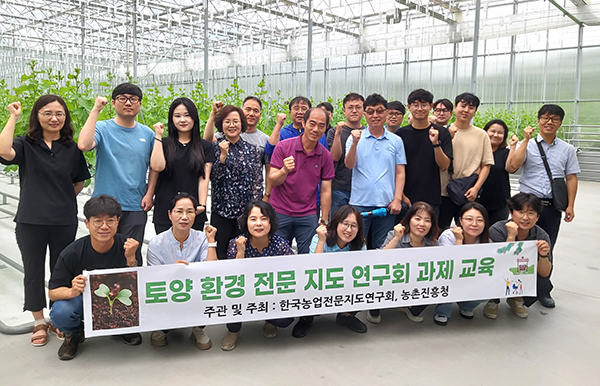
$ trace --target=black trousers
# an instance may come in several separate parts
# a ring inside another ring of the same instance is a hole
[[[74,241],[78,226],[77,224],[63,226],[49,225],[40,225],[28,224],[17,222],[15,231],[17,243],[20,250],[23,262],[24,272],[24,288],[25,292],[24,311],[42,311],[46,306],[46,293],[44,281],[45,277],[46,255],[48,248],[50,255],[50,272],[52,272],[60,254],[64,248]]]
[[[132,238],[139,242],[139,246],[136,252],[137,266],[143,266],[141,250],[144,239],[145,227],[147,220],[147,212],[141,211],[123,211],[118,227],[117,232],[124,235],[129,238]]]
[[[504,206],[506,207],[500,209],[494,210],[489,210],[488,213],[489,218],[490,222],[490,225],[493,225],[494,223],[508,219],[509,213],[508,205]]]
[[[215,212],[212,212],[211,217],[211,225],[217,228],[217,233],[215,238],[217,243],[217,256],[219,260],[227,259],[227,250],[230,240],[241,234],[241,232],[238,226],[237,219],[229,219],[221,216]]]
[[[447,228],[449,228],[453,219],[457,225],[458,221],[457,215],[461,208],[461,206],[454,204],[450,198],[442,195],[442,203],[440,207],[439,220],[438,222],[440,230],[442,231]]]

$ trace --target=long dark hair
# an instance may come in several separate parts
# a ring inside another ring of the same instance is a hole
[[[173,173],[173,167],[176,155],[176,151],[179,145],[179,134],[173,120],[174,111],[178,106],[183,105],[186,107],[188,112],[194,123],[191,133],[191,139],[189,145],[191,148],[191,155],[189,158],[189,168],[204,178],[205,174],[204,170],[205,162],[204,153],[202,143],[203,140],[200,135],[198,111],[193,101],[188,98],[182,97],[174,100],[170,106],[168,118],[168,136],[163,140],[166,147],[165,152],[166,168],[170,175]]]
[[[63,126],[60,131],[60,137],[59,141],[66,143],[71,143],[73,140],[74,131],[71,125],[71,119],[69,111],[65,102],[59,95],[47,94],[37,99],[33,105],[29,121],[29,127],[27,133],[28,137],[35,141],[41,141],[43,138],[43,129],[39,121],[39,111],[48,104],[56,101],[63,107],[65,115]]]
[[[459,219],[462,220],[462,216],[463,216],[465,212],[471,209],[475,209],[481,213],[484,219],[484,229],[480,235],[479,234],[480,243],[489,243],[490,238],[489,233],[490,224],[489,217],[487,211],[483,205],[479,203],[475,202],[468,202],[461,208],[458,214]],[[462,228],[462,222],[461,225]]]
[[[425,202],[420,201],[415,203],[411,206],[402,220],[401,219],[401,223],[405,228],[405,233],[410,233],[410,222],[411,218],[415,216],[419,211],[424,211],[430,216],[431,220],[431,227],[428,233],[425,237],[429,239],[434,242],[437,241],[440,232],[436,215],[435,211],[431,205]]]
[[[337,232],[338,224],[344,221],[350,214],[354,213],[356,217],[358,226],[358,232],[355,238],[349,243],[350,247],[350,250],[361,250],[366,243],[366,239],[364,233],[364,227],[362,217],[359,211],[354,206],[348,205],[344,205],[334,214],[330,223],[327,228],[326,242],[329,247],[333,247],[337,242],[338,237]]]

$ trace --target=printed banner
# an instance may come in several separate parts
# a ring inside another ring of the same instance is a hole
[[[227,323],[354,311],[462,301],[536,295],[536,277],[537,249],[535,241],[522,242],[347,252],[270,257],[171,265],[89,271],[83,272],[88,279],[84,295],[85,337],[118,334]]]

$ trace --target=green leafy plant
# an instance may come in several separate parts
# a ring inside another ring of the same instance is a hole
[[[109,305],[110,314],[113,315],[113,306],[115,301],[118,300],[125,305],[128,306],[132,304],[131,298],[132,292],[128,289],[124,289],[119,292],[115,297],[111,299],[110,295],[110,291],[109,287],[104,284],[100,284],[98,289],[93,293],[99,297],[104,297],[108,299]]]

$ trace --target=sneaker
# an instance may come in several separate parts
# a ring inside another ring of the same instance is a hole
[[[160,330],[156,331],[153,331],[151,335],[151,345],[155,347],[162,347],[167,345],[168,344],[167,335],[166,333]]]
[[[236,345],[237,340],[239,336],[239,332],[237,333],[233,333],[228,331],[227,333],[222,340],[221,347],[222,350],[226,351],[230,351],[234,349]]]
[[[268,322],[265,322],[263,329],[263,336],[266,338],[273,338],[277,336],[277,327],[274,325]]]
[[[553,308],[555,307],[555,303],[554,299],[549,295],[551,294],[546,294],[548,295],[543,295],[538,297],[538,299],[543,307],[549,308]]]
[[[299,320],[293,328],[292,332],[292,336],[296,338],[302,338],[306,336],[308,331],[312,326],[313,319],[312,315],[307,317],[300,317]]]
[[[142,342],[142,337],[140,333],[132,333],[130,334],[125,334],[121,336],[122,338],[123,343],[127,345],[134,346],[140,345]]]
[[[483,313],[486,318],[492,319],[496,319],[498,314],[498,304],[491,300],[486,303],[486,304],[483,309]]]
[[[337,314],[336,323],[341,325],[346,326],[353,331],[359,333],[363,333],[367,332],[367,326],[355,316],[350,314],[345,315],[341,314]]]
[[[467,319],[473,319],[474,317],[474,313],[473,311],[459,310],[459,315],[464,318]]]
[[[191,338],[196,341],[196,347],[201,350],[207,350],[211,348],[212,346],[212,342],[210,338],[206,334],[203,327],[193,327],[192,330]]]
[[[58,351],[58,355],[60,360],[71,360],[76,356],[79,344],[84,341],[83,331],[80,331],[72,333],[65,333],[65,338],[63,342]]]
[[[399,309],[404,312],[407,316],[408,319],[416,323],[420,323],[423,322],[423,317],[419,315],[417,316],[413,315],[408,307],[403,307]]]
[[[506,300],[512,311],[515,315],[521,318],[527,318],[528,316],[527,312],[524,306],[523,301],[521,298],[510,298]]]
[[[448,317],[437,314],[435,314],[433,320],[436,325],[442,326],[446,326],[448,322]]]
[[[381,321],[381,315],[375,315],[371,314],[371,311],[367,311],[366,318],[368,322],[375,324],[379,324]]]

